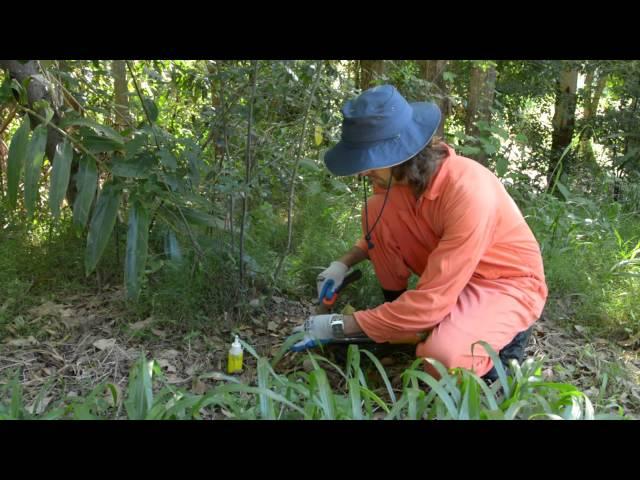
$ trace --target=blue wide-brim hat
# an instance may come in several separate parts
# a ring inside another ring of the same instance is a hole
[[[441,120],[441,111],[436,104],[429,102],[408,103],[394,86],[382,85],[364,91],[357,98],[347,101],[342,109],[343,119],[341,140],[325,154],[324,160],[327,167],[333,174],[340,176],[355,175],[371,169],[390,167],[400,164],[412,158],[428,144],[439,125]]]

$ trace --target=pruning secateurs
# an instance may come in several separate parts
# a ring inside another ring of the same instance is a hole
[[[347,286],[351,283],[358,280],[362,277],[362,272],[359,270],[355,270],[344,278],[343,282],[334,290],[327,289],[318,308],[318,313],[323,314],[330,312],[333,308],[340,292]]]

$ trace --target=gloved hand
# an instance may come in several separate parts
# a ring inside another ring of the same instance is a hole
[[[319,274],[316,281],[319,298],[319,302],[322,302],[323,298],[326,296],[330,298],[333,294],[334,290],[341,285],[349,268],[347,265],[339,261],[333,261],[329,267]]]
[[[319,315],[311,316],[301,325],[293,329],[293,333],[304,331],[305,335],[303,339],[291,347],[291,351],[301,351],[331,342],[334,338],[332,331],[331,324],[332,318],[339,315],[335,314],[328,314],[326,315]]]

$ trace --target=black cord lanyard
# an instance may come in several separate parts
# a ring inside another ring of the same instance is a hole
[[[369,250],[375,247],[371,239],[371,234],[380,219],[385,207],[390,189],[392,180],[392,175],[390,175],[389,180],[382,207],[380,212],[374,223],[372,228],[369,231],[368,217],[367,192],[366,177],[362,175],[362,182],[364,198],[365,220],[366,233],[365,238],[367,242]]]

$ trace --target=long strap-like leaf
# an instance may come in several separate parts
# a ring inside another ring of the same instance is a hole
[[[59,216],[61,204],[66,192],[69,183],[71,162],[73,154],[73,148],[69,141],[65,138],[64,142],[58,144],[56,148],[56,152],[54,157],[49,194],[49,203],[52,214],[56,219]]]
[[[7,178],[8,182],[8,200],[11,208],[15,208],[17,199],[17,194],[21,171],[25,162],[29,142],[30,124],[29,116],[25,115],[23,122],[12,138],[8,154]]]
[[[29,218],[33,216],[37,200],[38,192],[38,184],[40,177],[45,152],[47,137],[47,128],[43,125],[39,125],[34,130],[28,149],[25,166],[24,196],[25,200],[25,207]]]
[[[82,227],[86,226],[88,220],[90,208],[94,198],[97,187],[97,182],[98,174],[95,160],[89,156],[85,156],[80,157],[78,174],[76,176],[76,185],[78,190],[78,194],[74,203],[73,210],[73,222]]]
[[[148,247],[148,237],[150,218],[146,209],[138,202],[133,202],[129,211],[129,221],[127,239],[125,266],[125,283],[127,291],[127,297],[134,300],[138,298],[140,292],[141,280],[143,276],[147,257]]]
[[[103,188],[96,205],[89,229],[87,240],[87,245],[85,255],[85,269],[87,276],[93,271],[104,251],[112,232],[115,222],[118,208],[121,196],[121,192],[110,184],[106,184]]]

